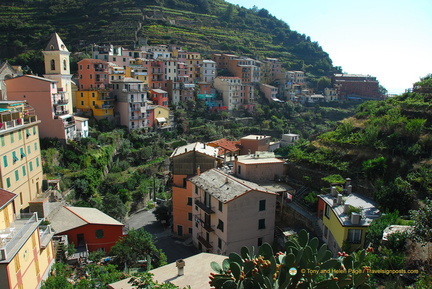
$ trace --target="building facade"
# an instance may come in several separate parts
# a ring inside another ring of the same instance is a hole
[[[187,182],[188,178],[195,175],[199,172],[203,172],[213,168],[217,167],[219,161],[217,149],[202,143],[193,143],[178,148],[171,154],[171,171],[173,179],[172,196],[173,232],[179,236],[190,235],[192,234],[192,193],[191,184]]]
[[[192,239],[194,244],[200,251],[226,255],[232,252],[239,252],[243,246],[250,247],[256,247],[261,245],[265,242],[272,243],[274,235],[276,200],[277,194],[269,191],[251,182],[241,180],[216,169],[212,169],[194,176],[187,181],[192,184],[193,213],[193,222]]]
[[[0,101],[0,187],[11,192],[15,193],[18,197],[14,199],[14,208],[19,212],[28,212],[29,202],[35,198],[41,193],[43,177],[41,155],[39,141],[39,131],[38,126],[40,122],[35,114],[34,110],[23,101]]]

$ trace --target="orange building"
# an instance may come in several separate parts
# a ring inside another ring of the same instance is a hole
[[[171,155],[171,162],[173,181],[172,191],[173,223],[173,232],[180,236],[191,235],[192,233],[192,190],[190,184],[187,186],[187,178],[216,167],[219,161],[217,149],[202,143],[197,142],[177,148]]]

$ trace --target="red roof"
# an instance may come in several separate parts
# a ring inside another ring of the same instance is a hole
[[[219,151],[219,155],[223,154],[227,151],[234,152],[240,149],[240,141],[231,141],[224,138],[222,139],[221,139],[211,142],[208,143],[209,145],[218,147]]]
[[[17,194],[7,191],[3,189],[0,189],[0,208],[2,208],[16,197],[17,197]]]

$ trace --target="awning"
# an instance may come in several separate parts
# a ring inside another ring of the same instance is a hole
[[[166,122],[167,122],[166,118],[162,117],[158,118],[156,118],[157,122],[161,123]]]

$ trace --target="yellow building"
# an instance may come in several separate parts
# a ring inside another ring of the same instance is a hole
[[[38,218],[37,213],[27,214],[14,214],[17,210],[14,204],[14,200],[20,197],[18,195],[0,188],[0,288],[9,289],[13,289],[40,288],[42,280],[47,277],[51,267],[54,262],[54,255],[52,238],[54,233],[49,226],[41,226],[42,219]]]
[[[28,211],[29,202],[35,198],[41,193],[42,183],[42,166],[39,139],[38,121],[33,108],[27,105],[25,101],[0,101],[0,187],[14,193],[18,196],[14,201],[17,212]]]
[[[76,107],[78,111],[89,112],[91,111],[94,118],[99,120],[100,119],[114,118],[114,98],[110,94],[108,89],[103,90],[99,89],[100,90],[76,91]]]
[[[357,250],[365,247],[365,236],[369,226],[373,220],[379,217],[379,211],[373,202],[362,196],[350,192],[351,188],[347,189],[348,193],[345,197],[343,194],[338,194],[334,186],[331,193],[326,195],[319,195],[318,204],[319,224],[322,231],[322,240],[327,243],[330,250],[335,254],[344,250],[351,251]]]

